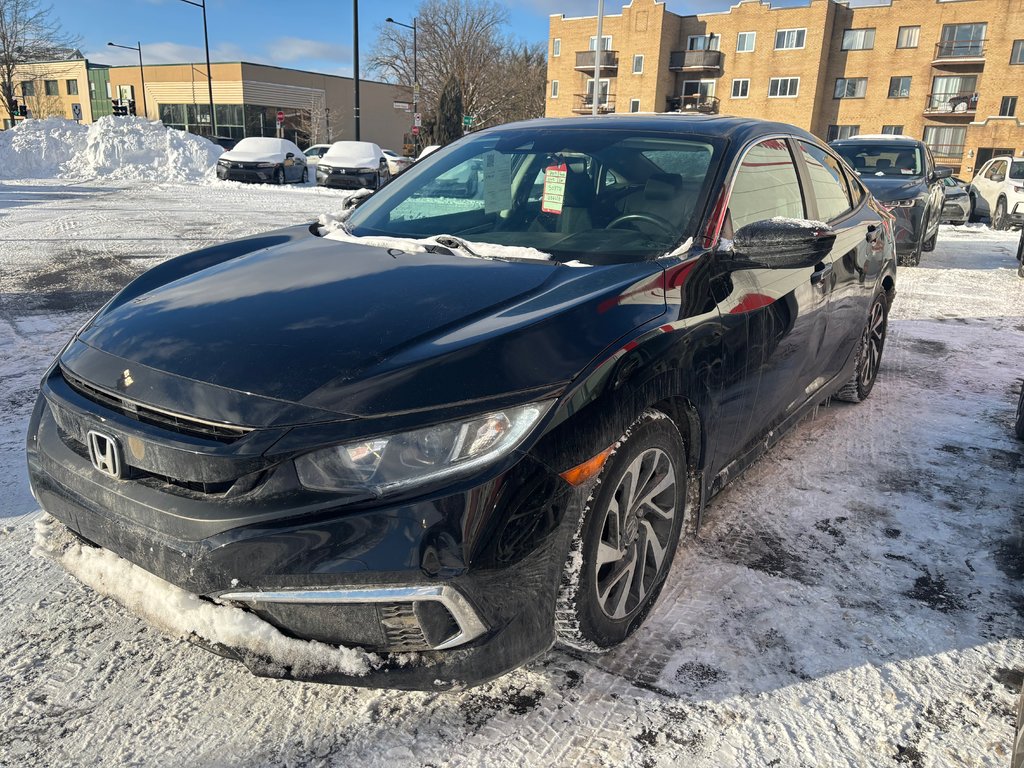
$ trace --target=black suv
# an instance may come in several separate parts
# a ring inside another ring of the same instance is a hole
[[[930,150],[924,142],[906,136],[890,135],[865,135],[834,141],[829,144],[845,159],[876,198],[896,216],[896,245],[900,265],[914,266],[920,263],[922,252],[934,251],[944,204],[943,179],[952,175],[952,168],[936,166]]]

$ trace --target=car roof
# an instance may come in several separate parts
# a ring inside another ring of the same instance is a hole
[[[554,129],[583,129],[657,131],[677,131],[727,138],[742,142],[762,135],[787,134],[820,142],[818,138],[803,129],[789,124],[750,118],[721,115],[708,115],[673,113],[631,113],[627,114],[565,118],[544,118],[501,125],[480,132],[521,130]]]

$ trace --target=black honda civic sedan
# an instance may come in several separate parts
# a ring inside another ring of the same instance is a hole
[[[648,616],[670,568],[681,535],[695,530],[707,501],[814,407],[830,397],[859,402],[875,385],[896,281],[892,220],[837,155],[808,133],[788,125],[715,116],[657,115],[531,121],[474,133],[431,155],[342,215],[186,254],[154,268],[123,289],[75,335],[44,375],[26,450],[34,494],[43,508],[87,544],[105,549],[208,602],[212,611],[242,608],[284,635],[373,653],[368,673],[293,666],[247,645],[194,636],[263,675],[395,688],[446,689],[482,683],[540,655],[556,642],[595,652],[625,641]],[[443,181],[471,167],[479,176],[473,195],[451,198]]]

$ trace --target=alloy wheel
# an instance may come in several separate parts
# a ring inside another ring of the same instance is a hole
[[[876,301],[872,306],[868,322],[865,328],[862,342],[863,352],[859,372],[862,386],[868,388],[877,376],[885,339],[886,321],[884,310],[881,302]]]
[[[679,504],[676,491],[676,471],[670,456],[661,449],[651,448],[644,451],[632,461],[621,477],[604,514],[594,566],[595,570],[593,582],[599,607],[606,616],[614,620],[625,619],[644,603],[650,591],[657,583],[665,562],[671,560],[669,545]]]

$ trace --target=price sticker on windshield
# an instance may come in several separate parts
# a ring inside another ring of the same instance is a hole
[[[545,167],[541,208],[543,212],[561,215],[563,209],[567,171],[566,163]]]

